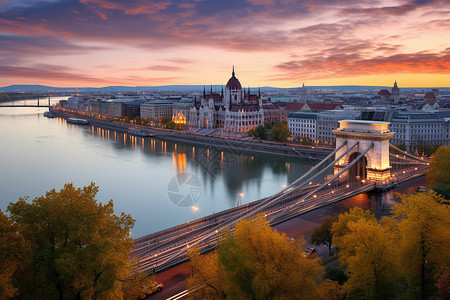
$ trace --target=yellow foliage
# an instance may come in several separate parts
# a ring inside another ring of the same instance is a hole
[[[254,219],[241,221],[237,224],[233,236],[228,231],[224,234],[217,253],[210,254],[202,257],[197,254],[190,253],[191,264],[193,272],[190,281],[190,287],[199,287],[199,295],[207,299],[219,299],[223,298],[232,299],[311,299],[318,295],[317,283],[323,270],[317,259],[307,259],[303,257],[303,239],[288,241],[287,236],[272,229],[261,215]]]
[[[400,195],[402,203],[395,206],[393,210],[394,214],[392,218],[398,222],[398,235],[397,246],[403,271],[408,281],[411,296],[420,298],[425,294],[429,294],[429,290],[433,289],[432,276],[429,271],[434,269],[438,266],[450,265],[450,206],[438,203],[443,199],[433,191],[430,192],[405,195]]]
[[[20,272],[16,272],[19,291],[23,298],[30,297],[34,298],[49,299],[61,297],[65,298],[98,299],[122,299],[122,283],[131,276],[131,264],[129,258],[130,251],[134,246],[129,233],[134,224],[134,220],[128,215],[122,214],[118,216],[114,214],[113,204],[112,200],[106,204],[99,203],[94,199],[99,188],[93,183],[78,190],[71,184],[67,184],[58,192],[53,189],[42,196],[33,200],[31,204],[23,199],[9,205],[8,209],[11,214],[11,218],[15,223],[30,249],[23,257]]]

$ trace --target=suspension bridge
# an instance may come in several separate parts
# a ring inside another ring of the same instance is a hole
[[[336,140],[336,149],[308,172],[277,193],[268,197],[164,230],[134,240],[137,247],[131,252],[131,256],[139,258],[138,269],[143,272],[150,273],[158,272],[169,268],[187,260],[187,249],[197,245],[202,253],[217,248],[220,230],[227,229],[233,231],[234,225],[241,220],[250,218],[262,213],[271,226],[279,224],[304,213],[359,194],[373,190],[386,190],[394,187],[400,183],[425,174],[429,164],[428,159],[409,154],[389,143],[390,138],[395,134],[388,129],[389,122],[381,122],[345,120],[340,122],[340,128],[333,130]]]

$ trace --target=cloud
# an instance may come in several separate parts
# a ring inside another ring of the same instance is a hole
[[[331,78],[348,77],[355,76],[400,73],[423,73],[450,74],[450,47],[443,51],[436,53],[421,52],[408,54],[398,54],[384,57],[380,56],[369,58],[364,58],[357,54],[349,55],[342,54],[334,55],[312,59],[293,60],[281,63],[275,66],[276,70],[283,72],[282,76],[278,75],[273,77],[274,80],[284,80],[287,78],[304,78],[309,80],[323,78]]]
[[[0,77],[12,78],[37,79],[45,78],[49,80],[56,81],[64,82],[71,81],[79,83],[81,82],[98,83],[102,83],[107,82],[100,78],[96,78],[88,76],[84,74],[79,74],[68,72],[68,68],[62,66],[44,65],[39,65],[35,67],[27,67],[5,66],[0,66]]]
[[[82,0],[78,1],[66,0],[23,0],[7,2],[0,2],[0,63],[4,66],[36,69],[36,64],[44,58],[47,63],[62,64],[60,55],[67,56],[67,65],[76,65],[77,60],[84,59],[88,65],[106,65],[112,60],[111,69],[121,72],[139,64],[133,58],[134,53],[139,54],[139,58],[150,58],[151,64],[146,70],[157,78],[158,73],[176,72],[192,78],[200,78],[194,73],[203,68],[192,68],[193,65],[231,63],[227,60],[250,58],[243,63],[265,70],[268,74],[273,71],[284,72],[289,76],[310,76],[318,77],[342,76],[348,73],[381,72],[372,62],[382,63],[389,71],[394,69],[386,58],[401,60],[402,64],[391,62],[394,66],[407,72],[414,72],[409,66],[412,59],[425,59],[429,64],[416,63],[421,71],[426,67],[435,73],[440,68],[432,63],[443,63],[445,41],[435,37],[448,35],[450,3],[446,0],[428,0],[424,1],[404,0],[397,1],[349,0],[226,0],[176,0]],[[103,51],[108,53],[102,61],[94,61],[103,55]],[[76,70],[69,70],[68,74],[77,74]],[[129,81],[132,77],[123,77],[123,81]],[[188,68],[178,64],[191,64]],[[130,66],[119,65],[118,61]],[[140,75],[145,71],[146,62]],[[186,59],[181,52],[186,51]],[[8,2],[15,5],[5,6]]]
[[[70,86],[94,85],[98,86],[103,85],[121,84],[136,85],[153,85],[168,84],[181,77],[154,77],[132,76],[128,76],[119,78],[109,77],[100,77],[88,76],[77,71],[63,66],[40,64],[32,67],[0,66],[0,78],[18,78],[23,82],[34,82],[43,80],[55,82],[57,84],[70,82]]]
[[[91,52],[106,49],[102,47],[84,46],[68,42],[63,39],[51,36],[45,37],[41,37],[18,35],[0,35],[0,54],[1,60],[10,64],[13,63],[20,63],[30,58],[36,58],[51,57],[57,55],[70,55],[82,53],[86,53],[87,54]]]

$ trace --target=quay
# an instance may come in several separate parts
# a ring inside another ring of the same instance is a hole
[[[208,135],[195,133],[183,132],[175,130],[155,128],[151,128],[144,126],[132,125],[136,128],[151,135],[152,137],[167,141],[180,142],[188,144],[199,145],[207,147],[213,147],[219,149],[227,149],[239,153],[256,153],[278,155],[315,160],[319,160],[324,158],[332,152],[333,148],[300,145],[287,142],[281,142],[245,139],[229,137]],[[82,116],[92,125],[107,129],[128,133],[131,124],[126,123],[122,123],[96,119]],[[71,117],[81,118],[80,116],[59,110],[52,107],[49,110],[55,115],[61,118],[67,119]]]

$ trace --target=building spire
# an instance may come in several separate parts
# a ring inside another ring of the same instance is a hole
[[[232,77],[235,77],[234,65],[233,64],[232,71]]]
[[[206,99],[206,95],[205,84],[204,86],[203,95],[203,99]]]

